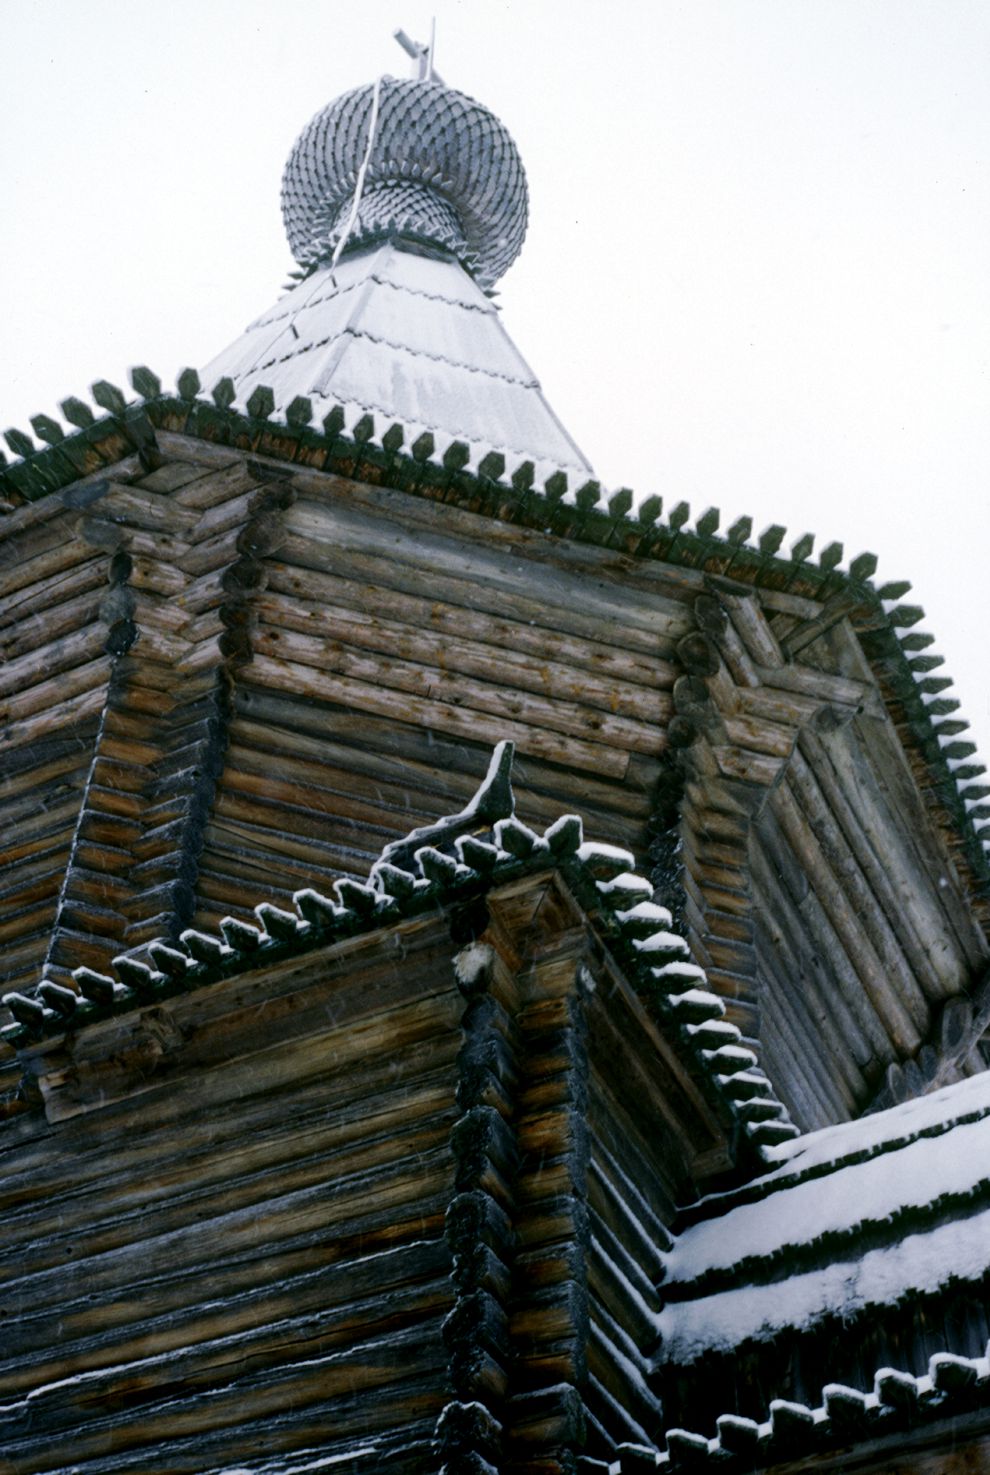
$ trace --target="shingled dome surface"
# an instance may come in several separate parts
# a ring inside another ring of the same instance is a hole
[[[516,146],[502,123],[488,109],[440,83],[382,78],[376,119],[373,84],[343,94],[315,116],[300,134],[287,160],[282,189],[283,216],[291,250],[299,263],[308,267],[329,257],[346,227],[352,208],[358,174],[373,137],[358,217],[348,235],[348,245],[385,233],[386,225],[447,247],[467,263],[482,286],[492,286],[519,254],[526,229],[528,196],[524,170]]]

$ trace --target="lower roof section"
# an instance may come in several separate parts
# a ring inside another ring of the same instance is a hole
[[[666,1259],[665,1293],[669,1302],[661,1318],[665,1360],[688,1364],[711,1352],[731,1351],[748,1342],[769,1342],[786,1333],[809,1329],[832,1317],[848,1322],[872,1311],[903,1304],[906,1298],[936,1293],[950,1282],[982,1282],[990,1264],[990,1072],[921,1099],[768,1149],[783,1165],[737,1191],[704,1200],[690,1212],[690,1222]]]
[[[990,1381],[985,1360],[990,1246],[990,1074],[985,1073],[923,1098],[771,1148],[766,1155],[779,1166],[738,1189],[702,1200],[685,1213],[665,1260],[658,1377],[665,1390],[666,1411],[673,1428],[662,1464],[728,1464],[741,1469],[773,1469],[780,1462],[866,1440],[903,1439],[915,1428],[957,1413],[985,1427]],[[889,1468],[865,1459],[855,1469]]]

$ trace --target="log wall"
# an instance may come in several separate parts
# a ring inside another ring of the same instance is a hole
[[[65,507],[56,499],[23,508],[7,517],[0,553],[0,788],[4,835],[0,848],[0,985],[4,990],[34,985],[48,951],[61,888],[69,861],[107,689],[111,661],[104,652],[107,629],[99,613],[107,579],[106,554],[84,540],[67,535]]]
[[[225,914],[245,918],[261,898],[287,904],[295,889],[366,871],[385,844],[466,801],[496,740],[514,738],[519,814],[536,825],[575,811],[592,837],[627,847],[670,888],[696,954],[744,1035],[765,1048],[796,1120],[805,1128],[860,1111],[888,1087],[891,1067],[908,1095],[983,1067],[978,1008],[971,1008],[971,1048],[955,1030],[949,1063],[942,1044],[944,1005],[966,1006],[988,957],[969,883],[886,691],[883,661],[870,663],[873,614],[848,597],[811,599],[795,573],[749,588],[746,558],[726,555],[716,575],[678,560],[626,554],[620,523],[612,546],[562,537],[453,504],[290,465],[160,429],[154,454],[125,459],[6,518],[2,602],[7,722],[0,736],[0,786],[11,820],[0,868],[5,986],[29,990],[43,976],[65,985],[80,962],[102,970],[119,950],[192,924],[212,932]],[[672,841],[680,769],[684,779],[676,860]]]
[[[455,1191],[450,1132],[457,1115],[453,1086],[463,1004],[454,983],[446,925],[426,921],[376,943],[346,945],[333,963],[318,954],[96,1027],[78,1040],[68,1072],[53,1059],[40,1066],[49,1119],[30,1114],[7,1124],[0,1146],[4,1218],[0,1434],[4,1470],[16,1475],[55,1472],[277,1470],[332,1456],[346,1472],[431,1469],[434,1424],[450,1393],[441,1325],[455,1299],[443,1217]]]

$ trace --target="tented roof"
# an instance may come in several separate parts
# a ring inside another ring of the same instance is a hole
[[[207,388],[229,376],[243,408],[254,389],[264,385],[274,393],[276,417],[299,395],[309,399],[318,422],[337,404],[344,410],[347,429],[370,413],[379,435],[396,422],[411,436],[429,430],[439,455],[455,440],[467,444],[473,469],[489,450],[502,453],[510,465],[532,460],[538,477],[560,470],[579,477],[591,476],[591,466],[548,405],[535,376],[505,330],[497,307],[453,258],[425,255],[391,241],[344,257],[337,266],[319,269],[293,288],[202,372]]]

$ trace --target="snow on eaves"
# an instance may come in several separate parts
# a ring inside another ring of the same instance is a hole
[[[741,1204],[720,1218],[705,1220],[683,1233],[667,1260],[668,1282],[690,1281],[714,1269],[730,1269],[748,1260],[774,1260],[792,1247],[808,1246],[828,1235],[834,1236],[861,1230],[866,1224],[881,1224],[910,1209],[924,1210],[944,1198],[965,1199],[981,1189],[990,1191],[990,1115],[976,1121],[955,1126],[941,1135],[920,1137],[903,1148],[836,1168],[833,1172],[780,1187],[755,1202]]]
[[[844,1162],[859,1154],[886,1151],[934,1129],[944,1128],[974,1114],[990,1113],[990,1072],[984,1072],[926,1095],[855,1120],[827,1127],[773,1147],[767,1155],[770,1160],[779,1162],[786,1169],[786,1176],[815,1169],[824,1164]],[[766,1181],[772,1181],[782,1174],[767,1174]]]
[[[872,1308],[890,1307],[943,1289],[951,1281],[981,1281],[990,1271],[990,1078],[989,1072],[867,1118],[821,1131],[768,1150],[767,1156],[785,1160],[778,1168],[734,1192],[708,1199],[699,1208],[707,1216],[687,1227],[664,1256],[666,1305],[658,1319],[665,1361],[693,1362],[705,1352],[728,1351],[744,1342],[770,1340],[786,1329],[808,1329],[833,1316],[847,1323]]]
[[[894,1306],[906,1298],[939,1291],[950,1281],[970,1281],[982,1278],[990,1265],[990,1209],[966,1219],[954,1220],[925,1233],[912,1234],[897,1243],[765,1284],[738,1287],[689,1302],[667,1304],[658,1319],[664,1361],[684,1366],[711,1352],[732,1352],[745,1342],[771,1340],[787,1328],[809,1329],[831,1317],[847,1322],[869,1309]]]

